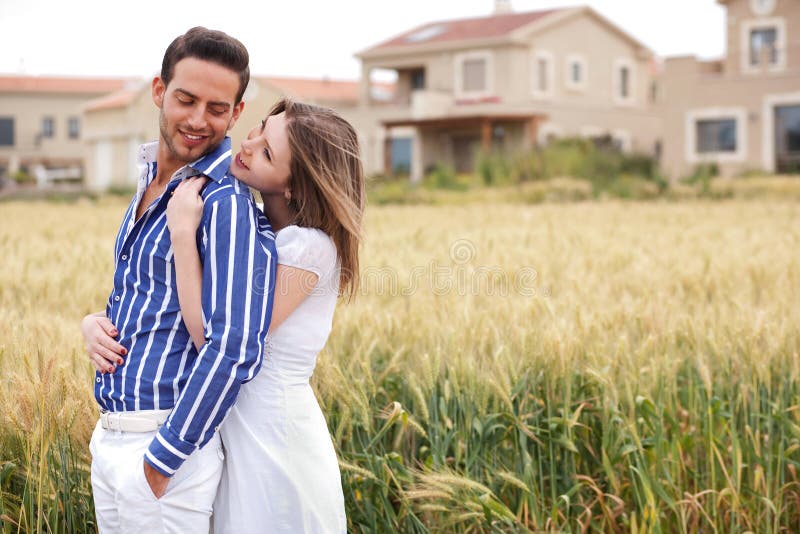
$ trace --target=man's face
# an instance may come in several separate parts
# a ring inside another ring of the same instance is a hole
[[[160,77],[154,79],[152,89],[153,100],[160,109],[159,117],[161,150],[166,149],[165,156],[177,163],[186,164],[215,149],[223,140],[227,132],[236,122],[244,106],[243,102],[234,104],[239,87],[239,77],[234,71],[214,63],[190,57],[181,60],[175,65],[173,77],[166,87]]]

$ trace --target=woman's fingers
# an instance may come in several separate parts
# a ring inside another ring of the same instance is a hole
[[[97,340],[96,339],[98,346],[105,349],[114,354],[116,358],[118,358],[127,354],[125,347],[113,339],[109,337],[105,337],[99,336]]]
[[[97,322],[105,333],[112,338],[114,338],[118,335],[118,331],[112,322],[106,317],[98,317]]]
[[[205,185],[208,181],[208,178],[201,176],[191,178],[187,184],[187,188],[193,191],[197,194],[199,194],[201,190]]]
[[[90,359],[95,369],[101,373],[114,373],[115,367],[107,362],[103,358],[96,354],[91,354]]]
[[[91,348],[93,354],[100,356],[109,362],[113,364],[118,365],[122,363],[123,361],[121,353],[116,352],[98,343]]]

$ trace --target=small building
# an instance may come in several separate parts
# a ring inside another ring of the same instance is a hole
[[[368,171],[391,173],[403,164],[409,167],[412,179],[419,179],[434,163],[445,162],[460,172],[471,172],[478,151],[501,150],[509,152],[528,149],[558,136],[612,137],[621,150],[656,153],[659,138],[660,122],[653,100],[654,68],[653,54],[645,45],[589,7],[522,12],[513,12],[508,1],[496,0],[494,13],[485,17],[432,22],[410,30],[357,53],[362,65],[360,109],[356,121],[364,138],[365,160]],[[372,72],[379,70],[395,71],[397,78],[396,90],[390,101],[375,101]]]
[[[134,188],[138,175],[136,155],[141,144],[159,139],[158,122],[159,111],[151,98],[151,81],[141,80],[137,86],[119,91],[89,102],[84,109],[85,133],[85,158],[87,162],[86,185],[89,189],[102,190],[110,188]],[[357,108],[358,86],[357,81],[276,77],[252,76],[243,98],[245,107],[238,121],[228,134],[233,140],[235,149],[252,127],[261,121],[275,102],[283,96],[289,96],[305,102],[331,107],[345,114],[350,109]]]
[[[42,181],[57,177],[80,179],[84,175],[82,107],[85,103],[101,95],[122,89],[127,82],[123,79],[54,77],[11,75],[1,75],[0,80],[0,175],[13,175],[22,170]]]
[[[730,176],[749,171],[800,172],[800,0],[718,0],[727,10],[727,49],[724,58],[712,61],[701,61],[694,57],[675,57],[666,59],[662,79],[663,167],[672,178],[687,177],[700,164],[716,164],[723,175]]]

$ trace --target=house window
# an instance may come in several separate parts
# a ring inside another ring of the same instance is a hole
[[[705,108],[686,111],[685,120],[685,157],[687,162],[692,164],[701,163],[730,163],[747,161],[748,154],[747,109],[739,106],[729,108]]]
[[[579,84],[582,80],[582,72],[580,63],[574,62],[570,66],[571,83],[575,84]]]
[[[544,93],[548,91],[549,87],[548,70],[548,65],[547,61],[543,58],[537,58],[537,91]]]
[[[0,146],[14,146],[14,118],[0,118]]]
[[[470,59],[464,61],[462,75],[463,75],[462,86],[465,92],[481,92],[486,90],[486,63],[485,59]]]
[[[586,61],[583,57],[576,54],[572,54],[567,57],[566,67],[566,75],[565,84],[568,89],[575,90],[584,90],[587,82],[587,65]]]
[[[790,49],[787,45],[786,19],[782,17],[774,17],[770,18],[760,18],[742,21],[739,45],[742,71],[748,74],[757,74],[762,73],[766,70],[772,72],[777,72],[785,70],[787,65],[787,59]]]
[[[412,90],[418,90],[425,89],[425,69],[413,69],[410,74],[410,84]]]
[[[630,95],[630,69],[626,66],[622,66],[619,71],[619,95],[621,99],[628,99]]]
[[[615,61],[613,72],[614,98],[617,104],[632,104],[634,97],[633,91],[635,82],[634,67],[632,61],[626,58],[620,58]]]
[[[552,97],[554,90],[554,74],[553,57],[551,53],[547,51],[537,51],[533,57],[532,68],[532,92],[535,97],[543,98]]]
[[[53,117],[44,117],[42,121],[41,134],[42,138],[52,138],[54,135],[54,121]]]
[[[699,154],[718,153],[735,153],[737,149],[737,123],[735,118],[723,118],[719,119],[706,119],[696,121],[696,152]]]
[[[775,27],[769,28],[755,29],[750,32],[750,65],[754,66],[762,63],[762,62],[774,65],[778,63],[777,31]]]
[[[493,92],[492,80],[493,65],[491,52],[486,51],[476,51],[463,54],[460,54],[455,57],[455,83],[457,96],[470,98],[488,96]]]
[[[78,117],[70,117],[68,120],[68,135],[70,139],[78,139],[80,135],[80,121]]]

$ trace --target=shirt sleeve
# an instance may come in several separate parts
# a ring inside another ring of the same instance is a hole
[[[276,237],[276,244],[279,264],[309,271],[315,273],[321,280],[330,276],[336,265],[337,258],[335,245],[329,236],[319,229],[294,226],[288,226],[279,232]]]
[[[193,368],[170,416],[151,443],[144,457],[150,465],[166,476],[172,476],[190,454],[202,446],[212,437],[236,399],[241,385],[253,378],[260,368],[264,342],[271,317],[275,278],[276,251],[272,232],[260,231],[257,212],[249,199],[241,195],[232,195],[213,202],[205,228],[208,238],[204,252],[202,298],[204,315],[206,319],[206,343],[201,349]]]

